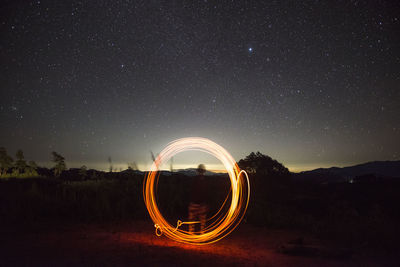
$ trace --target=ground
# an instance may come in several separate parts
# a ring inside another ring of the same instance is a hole
[[[169,266],[202,266],[206,265],[215,266],[397,266],[396,258],[380,253],[369,250],[356,250],[329,244],[297,232],[255,227],[250,225],[242,224],[230,235],[224,239],[211,245],[199,246],[183,244],[169,240],[165,236],[157,237],[151,222],[147,221],[139,222],[74,224],[70,223],[44,223],[1,229],[0,248],[0,266],[125,266],[152,266],[156,265]]]

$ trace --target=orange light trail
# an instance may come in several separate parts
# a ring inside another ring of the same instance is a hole
[[[162,150],[153,163],[150,170],[146,175],[143,187],[143,197],[150,216],[154,223],[156,233],[159,237],[163,234],[169,238],[180,242],[199,245],[207,244],[215,242],[223,238],[233,231],[238,225],[242,219],[247,209],[250,193],[250,186],[247,174],[244,170],[240,170],[236,162],[230,154],[222,147],[209,139],[197,137],[189,137],[176,140],[170,143]],[[165,220],[158,208],[156,201],[156,196],[155,191],[157,187],[159,176],[159,169],[163,162],[167,162],[172,157],[177,154],[188,150],[195,151],[201,151],[213,155],[222,162],[230,178],[231,186],[230,192],[232,197],[229,209],[225,214],[221,214],[224,206],[226,205],[229,194],[222,205],[218,212],[208,220],[214,220],[205,229],[203,233],[194,232],[192,233],[178,228],[184,224],[200,223],[196,221],[188,222],[178,220],[175,227]]]

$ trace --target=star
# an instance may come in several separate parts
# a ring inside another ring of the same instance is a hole
[[[91,162],[104,163],[105,152],[119,156],[121,161],[148,161],[148,155],[142,151],[155,150],[173,139],[194,134],[217,139],[223,136],[240,142],[225,142],[229,149],[234,149],[238,160],[246,155],[243,151],[259,150],[267,154],[272,153],[268,144],[275,142],[276,153],[285,162],[307,161],[318,163],[323,161],[314,157],[319,145],[327,145],[324,159],[345,163],[349,154],[347,142],[357,153],[352,161],[399,158],[400,127],[397,119],[400,109],[395,100],[398,95],[398,40],[391,30],[398,26],[400,17],[383,3],[378,9],[363,4],[363,11],[356,5],[346,5],[346,20],[342,20],[340,8],[330,8],[317,1],[309,1],[305,6],[300,0],[289,7],[281,0],[271,6],[266,0],[243,4],[241,0],[219,5],[200,3],[183,7],[147,1],[145,6],[117,0],[111,4],[85,5],[73,0],[69,8],[59,5],[53,6],[41,0],[35,0],[5,7],[1,26],[8,41],[1,44],[2,61],[0,73],[1,95],[0,99],[1,143],[12,153],[21,148],[35,160],[50,160],[48,152],[50,146],[79,166]],[[76,140],[87,140],[89,145],[100,142],[102,149],[85,150],[85,157],[79,156],[79,145]],[[366,144],[388,147],[382,153],[366,149]],[[26,143],[19,137],[20,132],[42,141]],[[197,14],[195,18],[181,15],[186,12]],[[92,23],[88,27],[87,15]]]

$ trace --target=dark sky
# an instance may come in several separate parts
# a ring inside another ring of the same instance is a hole
[[[222,145],[238,160],[257,150],[280,161],[292,170],[310,169],[322,166],[342,166],[374,160],[400,160],[400,1],[224,1],[115,1],[6,1],[1,4],[0,39],[0,142],[13,156],[18,148],[24,149],[26,158],[44,164],[51,159],[51,150],[66,156],[68,167],[86,166],[107,169],[107,157],[111,156],[116,166],[126,168],[126,163],[135,161],[143,170],[150,164],[150,149],[156,153],[174,139],[190,136],[206,137]],[[199,158],[194,155],[182,158],[175,164],[198,164]]]

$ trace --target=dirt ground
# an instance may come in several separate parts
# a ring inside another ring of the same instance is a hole
[[[133,222],[98,224],[58,224],[52,223],[19,227],[15,229],[1,229],[0,244],[0,266],[171,266],[308,266],[398,266],[397,256],[371,251],[356,250],[324,243],[317,239],[294,232],[266,229],[242,224],[230,235],[224,239],[214,244],[202,246],[187,245],[172,241],[163,236],[159,237],[155,235],[152,223],[148,222]]]

